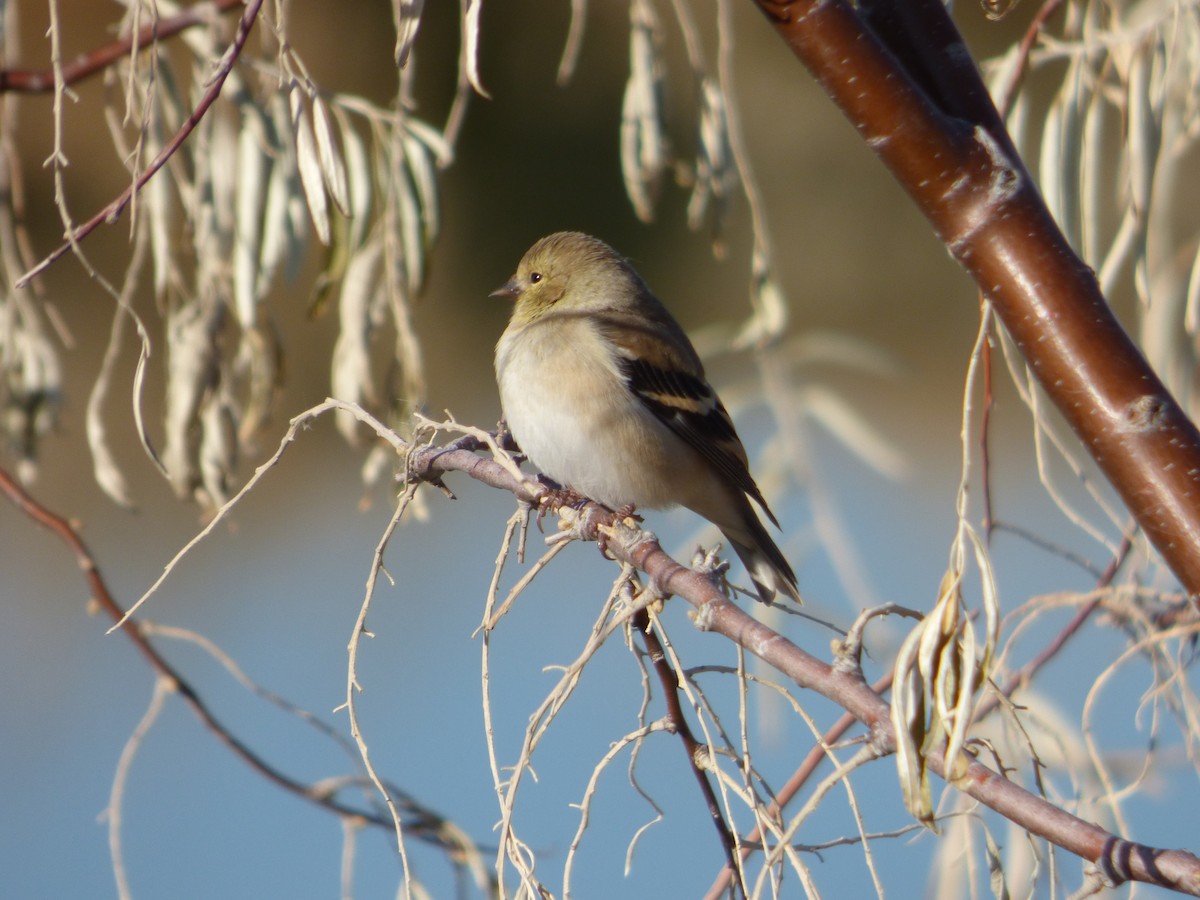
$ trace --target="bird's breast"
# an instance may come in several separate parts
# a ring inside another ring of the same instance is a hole
[[[524,453],[538,469],[557,481],[614,509],[629,504],[649,509],[677,502],[679,477],[702,477],[703,467],[698,455],[654,416],[628,388],[618,369],[614,348],[586,322],[567,322],[552,328],[531,324],[516,332],[506,332],[497,347],[496,370],[506,422]]]

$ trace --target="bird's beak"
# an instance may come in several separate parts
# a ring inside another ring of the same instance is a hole
[[[492,298],[514,300],[521,292],[515,276],[488,295]]]

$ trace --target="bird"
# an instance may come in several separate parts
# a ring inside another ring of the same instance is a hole
[[[770,604],[779,592],[801,603],[795,573],[756,513],[751,499],[778,529],[778,522],[749,471],[747,454],[729,414],[706,377],[701,361],[686,333],[629,262],[602,240],[580,232],[563,231],[541,238],[525,253],[512,277],[489,296],[514,301],[509,324],[496,345],[495,368],[505,424],[524,456],[546,475],[569,490],[614,510],[686,507],[716,525],[746,567],[761,602]]]

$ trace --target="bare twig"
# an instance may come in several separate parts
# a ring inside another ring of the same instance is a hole
[[[266,779],[287,791],[340,816],[355,817],[383,827],[392,827],[390,817],[381,817],[372,811],[346,805],[281,772],[252,750],[222,724],[189,681],[159,653],[147,638],[138,621],[126,621],[122,631],[161,679],[172,687],[209,730],[237,756]],[[6,470],[0,469],[0,489],[16,507],[31,519],[57,536],[73,554],[89,586],[92,601],[115,622],[125,619],[125,612],[111,594],[97,564],[81,537],[68,521],[46,509],[21,488]]]
[[[610,553],[650,576],[651,586],[663,594],[679,596],[696,608],[695,622],[699,628],[725,636],[792,679],[800,687],[810,689],[835,702],[868,728],[870,741],[879,755],[894,752],[895,740],[887,703],[861,677],[840,671],[809,654],[729,601],[706,576],[682,565],[666,554],[653,536],[618,519],[614,513],[593,503],[578,510],[564,508],[559,515],[576,520],[573,529],[579,537],[594,540],[603,530]],[[953,785],[1024,829],[1098,865],[1107,873],[1118,873],[1118,880],[1144,881],[1200,896],[1200,858],[1184,850],[1164,850],[1126,841],[1063,810],[979,762],[960,758],[960,767],[954,774]],[[528,483],[515,478],[499,464],[460,449],[446,450],[429,447],[412,450],[409,456],[410,472],[419,477],[440,476],[453,469],[529,500],[533,499]],[[928,768],[945,779],[947,775],[941,749],[928,753]]]
[[[641,635],[651,662],[662,686],[669,727],[680,738],[690,766],[699,786],[711,819],[717,831],[729,869],[737,869],[739,876],[739,888],[745,897],[746,887],[735,856],[737,849],[729,825],[725,820],[718,800],[705,770],[712,762],[708,758],[711,749],[696,740],[688,723],[679,699],[679,678],[672,668],[657,634],[651,627],[650,614],[643,608],[635,616],[634,623]]]

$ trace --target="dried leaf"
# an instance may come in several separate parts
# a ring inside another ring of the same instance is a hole
[[[305,104],[302,90],[295,85],[290,92],[291,120],[300,179],[314,228],[321,243],[328,246],[332,240],[324,178],[310,116]]]
[[[651,221],[663,173],[666,167],[667,145],[661,114],[662,66],[658,50],[658,25],[651,7],[645,0],[634,0],[630,7],[631,30],[630,39],[630,73],[623,100],[620,136],[620,155],[625,186],[636,215],[643,221]]]
[[[1139,216],[1144,218],[1151,202],[1151,194],[1162,136],[1160,122],[1151,81],[1152,70],[1160,48],[1156,40],[1150,44],[1142,44],[1136,48],[1130,61],[1126,98],[1126,147],[1131,201]]]
[[[378,285],[383,254],[383,239],[377,238],[369,242],[351,257],[339,294],[339,331],[332,354],[331,387],[333,396],[341,400],[358,403],[368,409],[376,408],[378,404],[371,367],[370,340],[373,331],[372,308]],[[357,418],[339,409],[336,414],[337,427],[348,442],[356,443],[359,436],[359,424]]]
[[[711,200],[714,208],[713,229],[718,241],[723,231],[723,226],[729,210],[733,171],[727,114],[724,95],[719,86],[713,79],[705,77],[701,82],[697,157],[694,190],[688,206],[688,225],[694,230],[699,230],[708,212]]]
[[[108,438],[108,431],[104,408],[112,383],[115,367],[118,361],[129,314],[125,309],[118,307],[115,313],[108,344],[102,365],[89,394],[86,410],[85,427],[89,448],[93,461],[93,475],[97,483],[105,493],[119,505],[127,509],[134,508],[132,493],[119,465]]]
[[[571,18],[565,43],[556,78],[558,85],[563,86],[568,84],[574,73],[582,43],[586,18],[586,0],[571,0]]]
[[[350,215],[351,209],[348,192],[346,167],[335,140],[327,106],[319,97],[313,96],[313,126],[321,168],[329,195],[340,212],[346,216]]]
[[[268,421],[282,382],[282,350],[275,330],[269,323],[258,321],[253,327],[242,330],[235,365],[239,378],[246,385],[246,400],[238,421],[238,443],[252,450],[255,436]]]
[[[373,172],[369,155],[364,141],[348,119],[338,111],[341,138],[345,152],[349,186],[349,215],[348,243],[351,250],[361,247],[366,239],[370,223],[374,188]]]
[[[405,159],[413,183],[416,189],[420,213],[424,246],[428,248],[436,238],[440,227],[436,164],[428,146],[406,130],[403,141]]]
[[[275,94],[271,102],[270,136],[274,155],[265,202],[258,293],[263,296],[280,265],[284,265],[285,277],[290,280],[295,277],[305,251],[307,234],[307,214],[297,165],[288,104],[282,94]]]
[[[237,459],[237,434],[236,413],[231,403],[219,391],[206,397],[201,414],[201,437],[198,455],[199,468],[204,492],[201,501],[207,507],[219,507],[228,500]]]
[[[233,250],[233,277],[235,308],[242,327],[252,327],[256,320],[257,306],[261,297],[259,272],[270,170],[270,160],[266,151],[268,144],[268,125],[265,117],[253,103],[243,103],[241,107],[241,127],[238,137],[235,240]]]
[[[164,425],[164,445],[160,460],[175,492],[182,499],[190,498],[199,486],[199,453],[202,435],[201,414],[206,395],[214,389],[218,376],[216,336],[220,323],[222,304],[213,297],[206,301],[194,300],[178,304],[167,316],[167,372]]]
[[[1062,86],[1047,112],[1043,134],[1039,168],[1039,178],[1043,194],[1051,211],[1067,239],[1076,248],[1081,247],[1080,220],[1079,173],[1078,165],[1082,132],[1080,120],[1084,62],[1077,57],[1071,60]]]
[[[756,246],[753,254],[750,292],[753,314],[740,330],[734,340],[735,348],[757,347],[778,339],[785,333],[788,320],[788,310],[787,301],[782,289],[772,275],[766,255],[761,246]]]
[[[478,69],[480,30],[479,22],[483,0],[462,0],[462,15],[463,47],[461,65],[467,81],[480,96],[490,100],[490,95],[482,85]]]
[[[425,0],[393,0],[393,17],[397,38],[395,49],[395,61],[398,67],[404,68],[407,64],[419,27]]]

